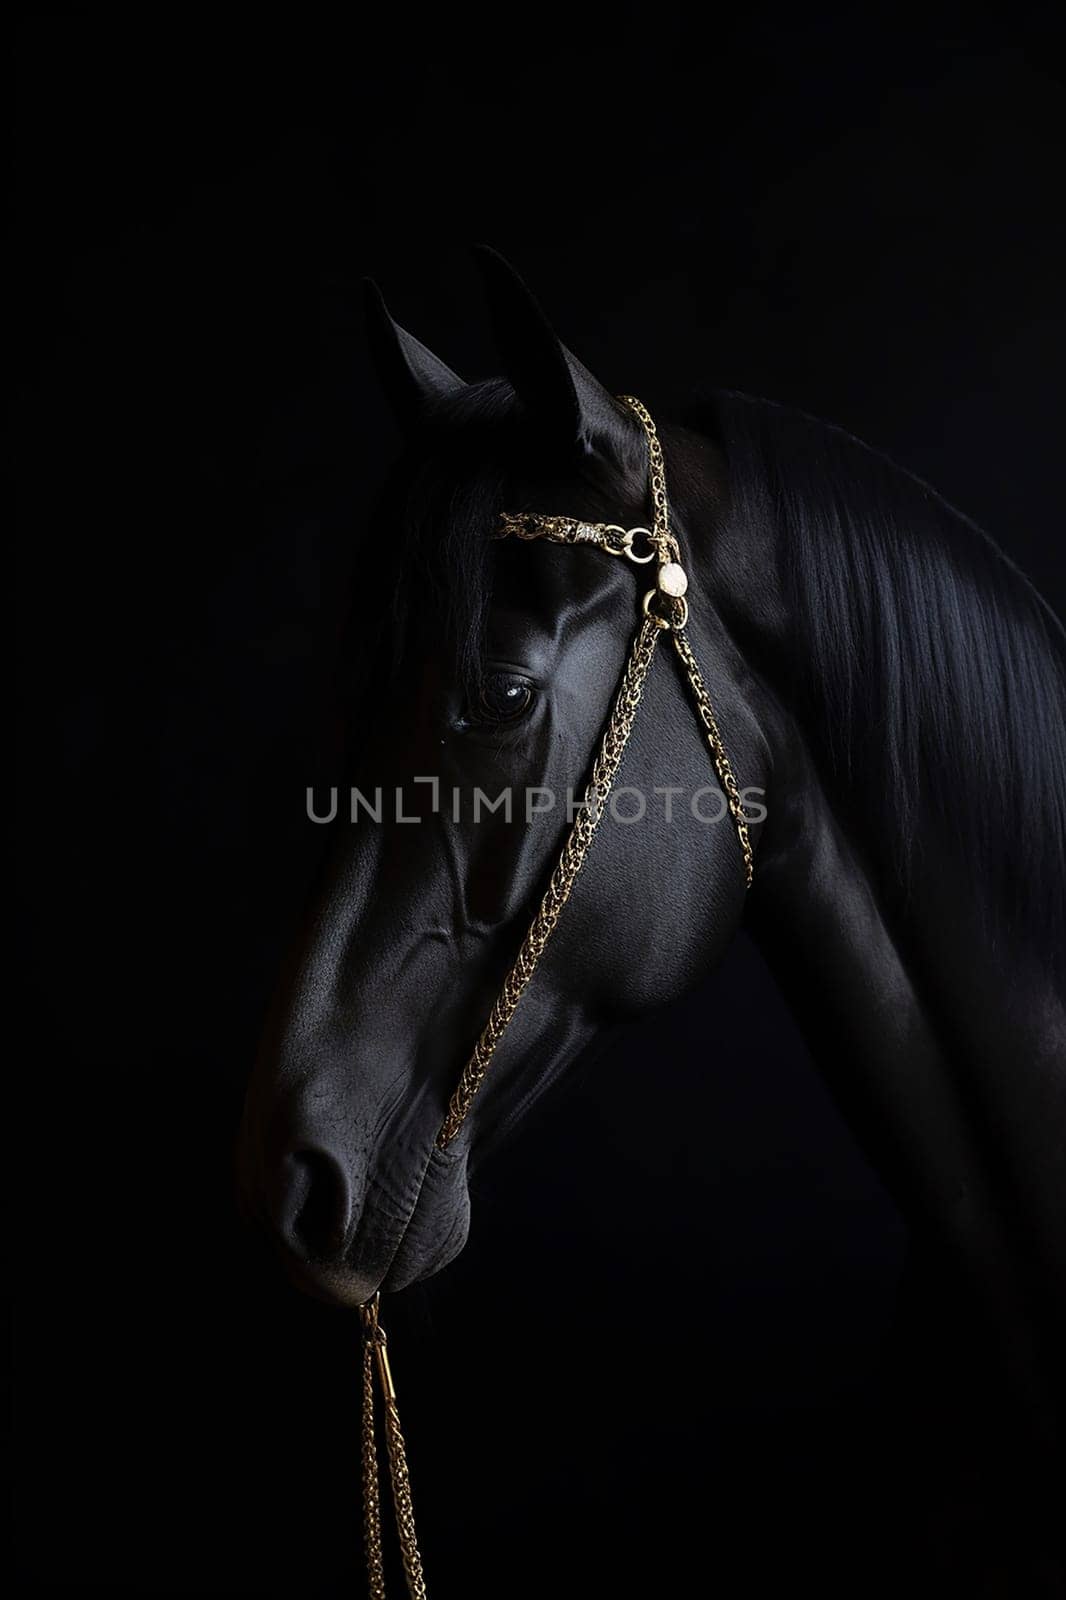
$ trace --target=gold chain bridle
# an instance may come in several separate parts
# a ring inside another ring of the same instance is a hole
[[[629,739],[659,639],[668,632],[684,671],[740,847],[746,887],[752,886],[754,859],[748,824],[736,778],[720,732],[709,692],[688,637],[688,582],[677,537],[671,532],[664,459],[655,423],[643,403],[628,394],[619,399],[640,422],[648,445],[652,527],[633,528],[528,512],[503,514],[494,536],[589,546],[639,565],[656,563],[655,584],[643,597],[640,620],[582,800],[542,900],[450,1100],[435,1146],[442,1151],[458,1136],[498,1046],[540,962],[591,848]],[[371,1600],[385,1600],[375,1418],[375,1376],[382,1393],[385,1438],[401,1557],[411,1600],[425,1600],[426,1590],[416,1536],[409,1474],[384,1332],[379,1319],[379,1294],[361,1307],[364,1337],[363,1372],[363,1480],[365,1540]]]

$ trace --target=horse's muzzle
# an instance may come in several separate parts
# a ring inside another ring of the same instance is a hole
[[[378,1289],[396,1290],[434,1274],[455,1258],[465,1243],[470,1223],[465,1151],[438,1152],[428,1136],[417,1150],[405,1138],[380,1144],[367,1163],[354,1163],[320,1141],[314,1145],[303,1139],[270,1161],[246,1126],[238,1150],[238,1180],[243,1211],[267,1231],[294,1283],[305,1291],[337,1305],[354,1306],[365,1303]]]

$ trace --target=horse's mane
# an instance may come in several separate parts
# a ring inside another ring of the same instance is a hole
[[[737,394],[719,394],[693,420],[717,437],[728,458],[731,515],[740,529],[758,523],[774,527],[794,634],[791,658],[802,669],[802,718],[834,790],[893,847],[889,863],[904,885],[911,881],[924,843],[945,842],[963,863],[986,910],[1010,937],[1028,939],[1044,958],[1061,959],[1066,907],[1066,643],[1061,625],[1034,588],[985,533],[924,483],[844,431],[793,410]]]

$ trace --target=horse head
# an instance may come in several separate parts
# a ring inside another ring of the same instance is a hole
[[[503,512],[543,513],[628,528],[648,524],[648,443],[639,422],[561,343],[533,298],[505,262],[489,251],[479,253],[506,377],[468,384],[391,318],[374,286],[367,291],[371,352],[406,441],[365,544],[353,629],[362,657],[357,770],[337,798],[334,846],[320,891],[276,1001],[250,1085],[240,1143],[243,1191],[303,1285],[347,1305],[436,1273],[463,1248],[469,1225],[468,1174],[499,1138],[608,1028],[662,1004],[692,985],[722,951],[739,923],[745,900],[745,867],[676,663],[650,673],[617,788],[600,822],[591,856],[482,1089],[456,1136],[442,1149],[437,1137],[456,1083],[530,923],[572,821],[616,693],[640,610],[641,569],[595,549],[493,539]],[[746,789],[766,789],[770,760],[746,670],[718,606],[751,571],[713,541],[725,491],[719,455],[707,440],[677,427],[662,430],[674,532],[688,557],[693,642],[707,670],[719,721]]]

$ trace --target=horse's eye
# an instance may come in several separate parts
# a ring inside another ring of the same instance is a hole
[[[527,680],[511,673],[494,672],[488,674],[482,681],[475,709],[476,719],[482,722],[501,723],[513,722],[524,716],[533,703],[533,688]]]

